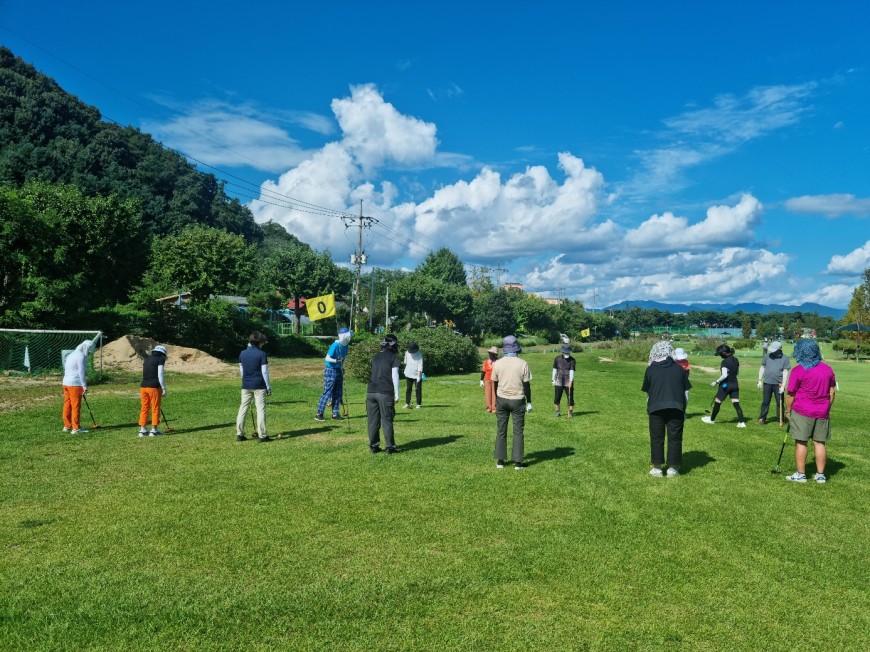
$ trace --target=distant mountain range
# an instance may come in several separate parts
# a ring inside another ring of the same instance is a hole
[[[674,313],[686,313],[690,311],[716,311],[730,313],[741,311],[748,313],[754,313],[767,314],[775,312],[784,313],[816,313],[822,316],[827,316],[839,320],[845,315],[846,310],[834,308],[815,303],[805,303],[795,306],[776,304],[745,303],[735,304],[696,303],[688,304],[673,304],[642,300],[627,300],[607,307],[605,310],[623,310],[633,307],[644,309],[654,309]]]

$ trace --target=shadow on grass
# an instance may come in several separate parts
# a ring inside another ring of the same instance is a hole
[[[324,426],[305,428],[300,430],[290,431],[281,431],[281,439],[289,439],[311,435],[329,433],[330,431],[339,430],[338,426],[329,425],[331,426]]]
[[[826,477],[831,477],[841,470],[847,467],[845,464],[829,457],[827,460],[824,473]],[[815,460],[807,461],[806,467],[806,471],[808,478],[811,473],[816,473]]]
[[[574,418],[581,416],[590,415],[600,413],[596,410],[590,410],[582,411],[576,410],[573,412]],[[562,412],[562,417],[566,416],[566,412]]]
[[[541,463],[571,456],[575,454],[575,448],[571,447],[558,447],[550,450],[540,451],[535,451],[525,456],[525,463],[530,466]]]
[[[93,430],[97,430],[104,431],[108,430],[125,429],[138,429],[139,427],[137,422],[122,424],[109,425],[89,426],[82,422],[81,428],[87,428]]]
[[[268,403],[269,406],[273,406],[302,403],[307,402],[302,400],[287,400],[277,401],[269,400]]]
[[[689,451],[682,454],[682,463],[680,467],[680,472],[683,476],[695,469],[700,468],[717,460],[704,451]]]
[[[454,443],[463,436],[461,435],[450,435],[446,436],[413,440],[398,447],[402,451],[407,451],[444,445]]]
[[[235,422],[228,422],[230,423],[214,424],[192,428],[176,427],[175,425],[171,425],[173,434],[184,434],[203,431],[226,429],[232,428],[233,432],[235,432]],[[171,420],[170,423],[174,423]]]

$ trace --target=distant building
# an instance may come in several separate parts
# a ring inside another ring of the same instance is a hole
[[[506,283],[502,285],[502,289],[507,290],[514,290],[523,291],[523,285],[520,283]]]

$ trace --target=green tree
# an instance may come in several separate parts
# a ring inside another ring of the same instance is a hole
[[[525,294],[515,300],[513,304],[513,309],[516,316],[520,332],[537,335],[544,337],[549,341],[554,342],[558,339],[557,319],[558,315],[558,307],[550,304],[544,299],[530,294]]]
[[[187,226],[178,234],[155,239],[152,249],[151,263],[144,280],[144,285],[159,293],[169,294],[177,290],[189,291],[195,301],[205,301],[209,296],[245,292],[251,284],[254,267],[254,253],[242,236],[231,234],[223,230],[200,226]]]
[[[862,326],[870,326],[870,267],[862,273],[862,283],[855,288],[851,299],[844,317],[841,321],[841,325],[858,324]],[[867,332],[856,332],[852,334],[856,343],[863,345],[870,339]]]
[[[4,217],[0,240],[4,293],[1,301],[5,321],[14,320],[36,326],[54,326],[75,325],[79,314],[100,307],[126,301],[129,291],[139,280],[145,265],[141,250],[148,247],[137,203],[114,195],[106,197],[85,197],[76,187],[34,182],[17,189],[6,189],[0,192],[0,203]]]
[[[444,283],[466,287],[467,279],[463,264],[456,254],[446,248],[442,248],[435,252],[430,252],[422,264],[415,270],[425,277],[438,280]]]
[[[516,333],[518,324],[513,308],[513,303],[505,290],[483,294],[474,298],[473,303],[473,317],[476,331],[486,334],[501,335],[501,336]]]
[[[752,334],[752,321],[750,315],[743,315],[741,323],[742,335],[743,339],[750,339]]]
[[[277,290],[285,296],[294,298],[296,320],[294,325],[297,330],[303,313],[300,300],[331,293],[342,297],[349,292],[352,282],[351,272],[336,266],[328,252],[318,253],[306,244],[290,244],[275,248],[260,262],[258,276],[258,285],[261,290]]]
[[[465,332],[471,327],[472,299],[467,287],[445,282],[422,273],[418,270],[402,278],[391,291],[391,296],[395,296],[396,315],[404,315],[407,322],[411,324],[414,314],[424,314],[430,319],[440,324],[447,322],[453,323],[454,327]]]

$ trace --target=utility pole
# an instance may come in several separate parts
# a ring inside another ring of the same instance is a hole
[[[350,228],[355,225],[358,227],[358,246],[356,254],[351,254],[350,263],[355,266],[355,272],[353,289],[351,299],[351,330],[357,330],[357,324],[358,320],[357,313],[359,310],[359,288],[360,284],[361,268],[366,262],[366,255],[363,251],[362,246],[362,238],[363,228],[369,228],[376,219],[363,215],[362,206],[362,200],[360,200],[360,213],[358,217],[345,216],[341,218],[345,224],[345,229]]]
[[[500,261],[496,264],[499,265],[491,270],[495,271],[497,275],[496,288],[498,290],[502,289],[501,286],[501,273],[506,273],[508,270],[500,266],[502,261]]]

